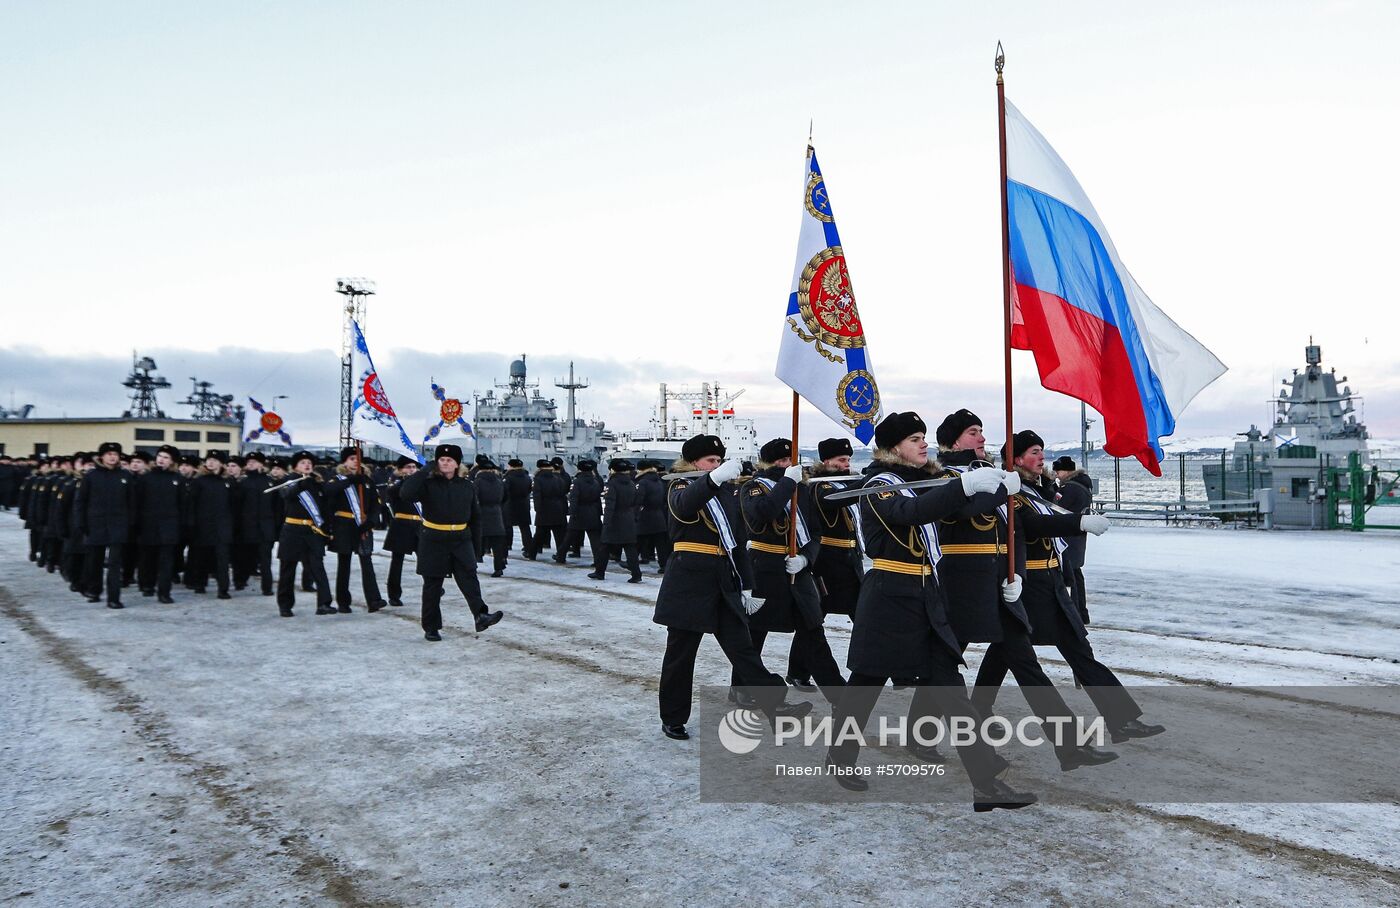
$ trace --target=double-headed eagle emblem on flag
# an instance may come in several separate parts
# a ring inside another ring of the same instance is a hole
[[[440,402],[439,417],[439,422],[431,428],[424,439],[424,444],[435,438],[445,430],[454,426],[467,436],[473,436],[471,428],[464,417],[464,407],[459,399],[448,397],[444,388],[432,381],[431,386],[433,396]]]
[[[257,425],[250,431],[244,439],[245,443],[257,441],[265,434],[277,436],[283,445],[292,446],[291,436],[285,431],[283,418],[274,411],[266,409],[257,401],[249,396],[250,405],[259,415]]]

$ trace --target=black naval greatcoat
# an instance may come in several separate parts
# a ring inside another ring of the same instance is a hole
[[[422,517],[416,504],[402,499],[400,493],[403,480],[396,480],[385,487],[384,497],[393,515],[382,545],[383,550],[399,554],[414,554],[417,550],[418,540]]]
[[[926,678],[936,674],[936,649],[945,650],[943,661],[962,662],[960,643],[950,620],[948,600],[918,528],[931,523],[941,531],[939,521],[968,507],[972,502],[965,496],[960,482],[956,481],[919,491],[914,498],[893,490],[860,498],[865,549],[874,564],[862,581],[848,652],[847,667],[854,673],[873,677]],[[931,478],[930,468],[890,462],[872,474],[891,472],[900,483]]]
[[[784,476],[782,467],[769,467],[740,487],[738,496],[746,534],[753,577],[753,596],[765,600],[763,607],[750,617],[750,630],[793,634],[799,627],[814,628],[822,624],[820,597],[812,575],[822,547],[809,487],[804,484],[800,486]],[[789,512],[794,492],[798,493],[798,507],[810,533],[809,540],[797,550],[809,563],[792,579],[785,569],[790,519]],[[775,483],[771,490],[757,480],[759,476]]]
[[[631,545],[637,543],[636,513],[636,482],[629,473],[619,472],[609,476],[605,486],[602,541],[606,545]]]
[[[814,566],[814,573],[819,582],[819,589],[825,588],[820,603],[825,614],[854,615],[863,575],[865,571],[857,530],[857,522],[854,512],[860,507],[859,502],[827,500],[835,493],[859,487],[862,483],[856,480],[832,483],[822,477],[831,473],[817,464],[809,481],[819,526],[821,548],[819,558]]]
[[[274,483],[265,473],[249,472],[233,487],[236,499],[237,537],[241,543],[263,545],[277,541],[279,532],[276,503],[273,495],[264,493]]]
[[[299,561],[309,558],[323,558],[329,535],[325,517],[326,505],[323,497],[324,483],[319,474],[313,473],[306,477],[285,481],[280,487],[277,494],[282,500],[283,522],[280,529],[277,555],[280,562]]]
[[[176,471],[154,467],[136,478],[134,484],[134,508],[137,526],[136,543],[146,546],[176,545],[180,544],[186,482]]]
[[[379,508],[378,493],[367,472],[356,472],[341,468],[337,470],[335,476],[326,485],[325,494],[327,509],[332,512],[328,516],[332,532],[331,551],[340,554],[358,553],[363,534],[372,529],[374,517]]]
[[[122,467],[108,468],[98,465],[88,472],[75,491],[72,516],[74,530],[85,545],[105,547],[126,544],[130,537],[134,516],[132,505],[133,476]]]
[[[538,527],[566,527],[567,509],[567,494],[564,478],[552,469],[542,469],[536,473],[533,481],[534,525]]]
[[[199,473],[188,484],[185,523],[189,533],[190,544],[196,546],[214,546],[231,544],[234,537],[234,497],[231,483],[224,475],[211,473]]]
[[[937,567],[940,582],[946,594],[952,626],[961,644],[999,642],[1006,638],[1008,629],[1012,636],[1030,631],[1030,623],[1021,600],[1007,604],[1002,597],[1002,583],[1007,577],[1007,542],[1005,524],[996,509],[1007,502],[1006,489],[1000,488],[994,493],[977,493],[955,512],[940,519],[938,530],[942,556]],[[958,480],[962,472],[947,467],[971,468],[975,460],[975,451],[943,453],[944,467],[937,477]],[[1025,577],[1024,548],[1017,544],[1017,574]]]
[[[1024,545],[1026,562],[1025,586],[1021,600],[1031,624],[1031,644],[1036,645],[1058,645],[1061,641],[1061,634],[1068,633],[1080,639],[1087,639],[1087,631],[1067,589],[1054,542],[1055,537],[1068,537],[1079,532],[1080,515],[1071,513],[1042,514],[1030,503],[1033,497],[1045,505],[1048,491],[1023,479],[1023,490],[1015,497],[1018,546]]]
[[[603,482],[596,472],[581,470],[575,476],[569,492],[569,505],[568,528],[571,533],[597,532],[603,528]]]
[[[638,474],[636,479],[637,497],[636,501],[637,513],[637,532],[639,536],[648,536],[667,532],[666,485],[658,473],[649,470]]]
[[[1042,495],[1070,513],[1081,515],[1088,513],[1093,503],[1092,480],[1083,470],[1076,470],[1052,492],[1042,484]],[[1067,546],[1062,556],[1063,567],[1074,568],[1083,568],[1085,561],[1087,537],[1082,531],[1064,536]]]
[[[506,487],[507,514],[508,522],[513,526],[528,525],[530,521],[530,505],[534,481],[524,467],[508,468],[503,477]]]
[[[475,485],[479,510],[478,521],[481,538],[508,536],[510,531],[504,512],[506,489],[504,480],[498,471],[490,469],[478,470],[472,481]]]
[[[719,627],[720,609],[729,609],[747,625],[748,618],[743,606],[741,593],[752,586],[749,564],[740,533],[742,522],[736,497],[717,488],[705,473],[684,462],[679,462],[672,467],[672,473],[694,472],[695,479],[681,478],[672,480],[667,487],[668,531],[674,547],[656,601],[653,622],[673,629],[702,633],[715,633]],[[737,540],[734,549],[727,549],[707,505],[716,497]]]
[[[399,486],[398,497],[401,502],[421,504],[423,521],[418,543],[416,573],[423,577],[442,578],[450,575],[454,556],[475,568],[475,552],[481,549],[481,533],[479,521],[479,507],[474,483],[460,469],[450,480],[435,469],[426,468],[405,479]]]

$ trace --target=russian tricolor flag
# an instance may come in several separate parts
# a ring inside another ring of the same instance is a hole
[[[1104,416],[1105,452],[1118,457],[1135,456],[1153,475],[1160,475],[1161,439],[1174,433],[1176,418],[1197,393],[1226,371],[1224,364],[1157,307],[1128,273],[1093,205],[1063,160],[1034,126],[1008,101],[1006,105],[1007,191],[1012,277],[1012,347],[1033,351],[1043,386],[1084,401]]]

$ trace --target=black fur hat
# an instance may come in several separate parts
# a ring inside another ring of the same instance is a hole
[[[449,457],[461,464],[463,457],[462,450],[460,446],[453,444],[442,444],[435,446],[433,458],[435,460],[441,457]]]
[[[518,458],[510,458],[508,461],[508,467],[513,468],[523,468],[523,461]]]
[[[778,438],[767,442],[760,448],[759,459],[764,462],[773,463],[783,458],[792,457],[792,441],[784,438]]]
[[[697,435],[686,441],[682,448],[682,459],[691,463],[708,456],[717,456],[724,458],[726,451],[725,446],[717,436],[711,435]]]
[[[610,472],[630,472],[634,469],[632,463],[628,460],[621,458],[616,458],[609,461],[609,468]]]
[[[945,448],[950,448],[969,427],[983,424],[979,416],[964,408],[948,415],[939,426],[936,432],[936,440],[939,446]]]
[[[352,456],[358,455],[359,451],[358,447],[346,447],[341,450],[339,457],[338,463],[343,464]]]
[[[875,439],[877,447],[888,450],[893,448],[905,439],[914,434],[927,432],[927,427],[923,420],[912,411],[890,413],[876,426]]]
[[[1068,455],[1063,455],[1055,460],[1052,465],[1052,469],[1058,471],[1067,471],[1071,472],[1076,470],[1076,465],[1074,460]]]
[[[122,446],[118,442],[102,442],[98,448],[96,453],[98,457],[110,452],[114,452],[120,454],[122,453]]]
[[[823,440],[818,444],[818,459],[823,461],[840,456],[851,456],[854,452],[848,438],[832,438]]]
[[[1013,437],[1013,457],[1021,457],[1030,447],[1037,446],[1044,448],[1044,440],[1032,430],[1027,429],[1016,433]]]

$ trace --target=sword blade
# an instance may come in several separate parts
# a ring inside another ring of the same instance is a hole
[[[841,491],[827,496],[828,501],[851,499],[870,495],[885,491],[897,491],[903,489],[922,489],[943,486],[955,480],[951,478],[945,478],[933,479],[928,479],[894,484],[878,483],[865,486],[855,489]]]

